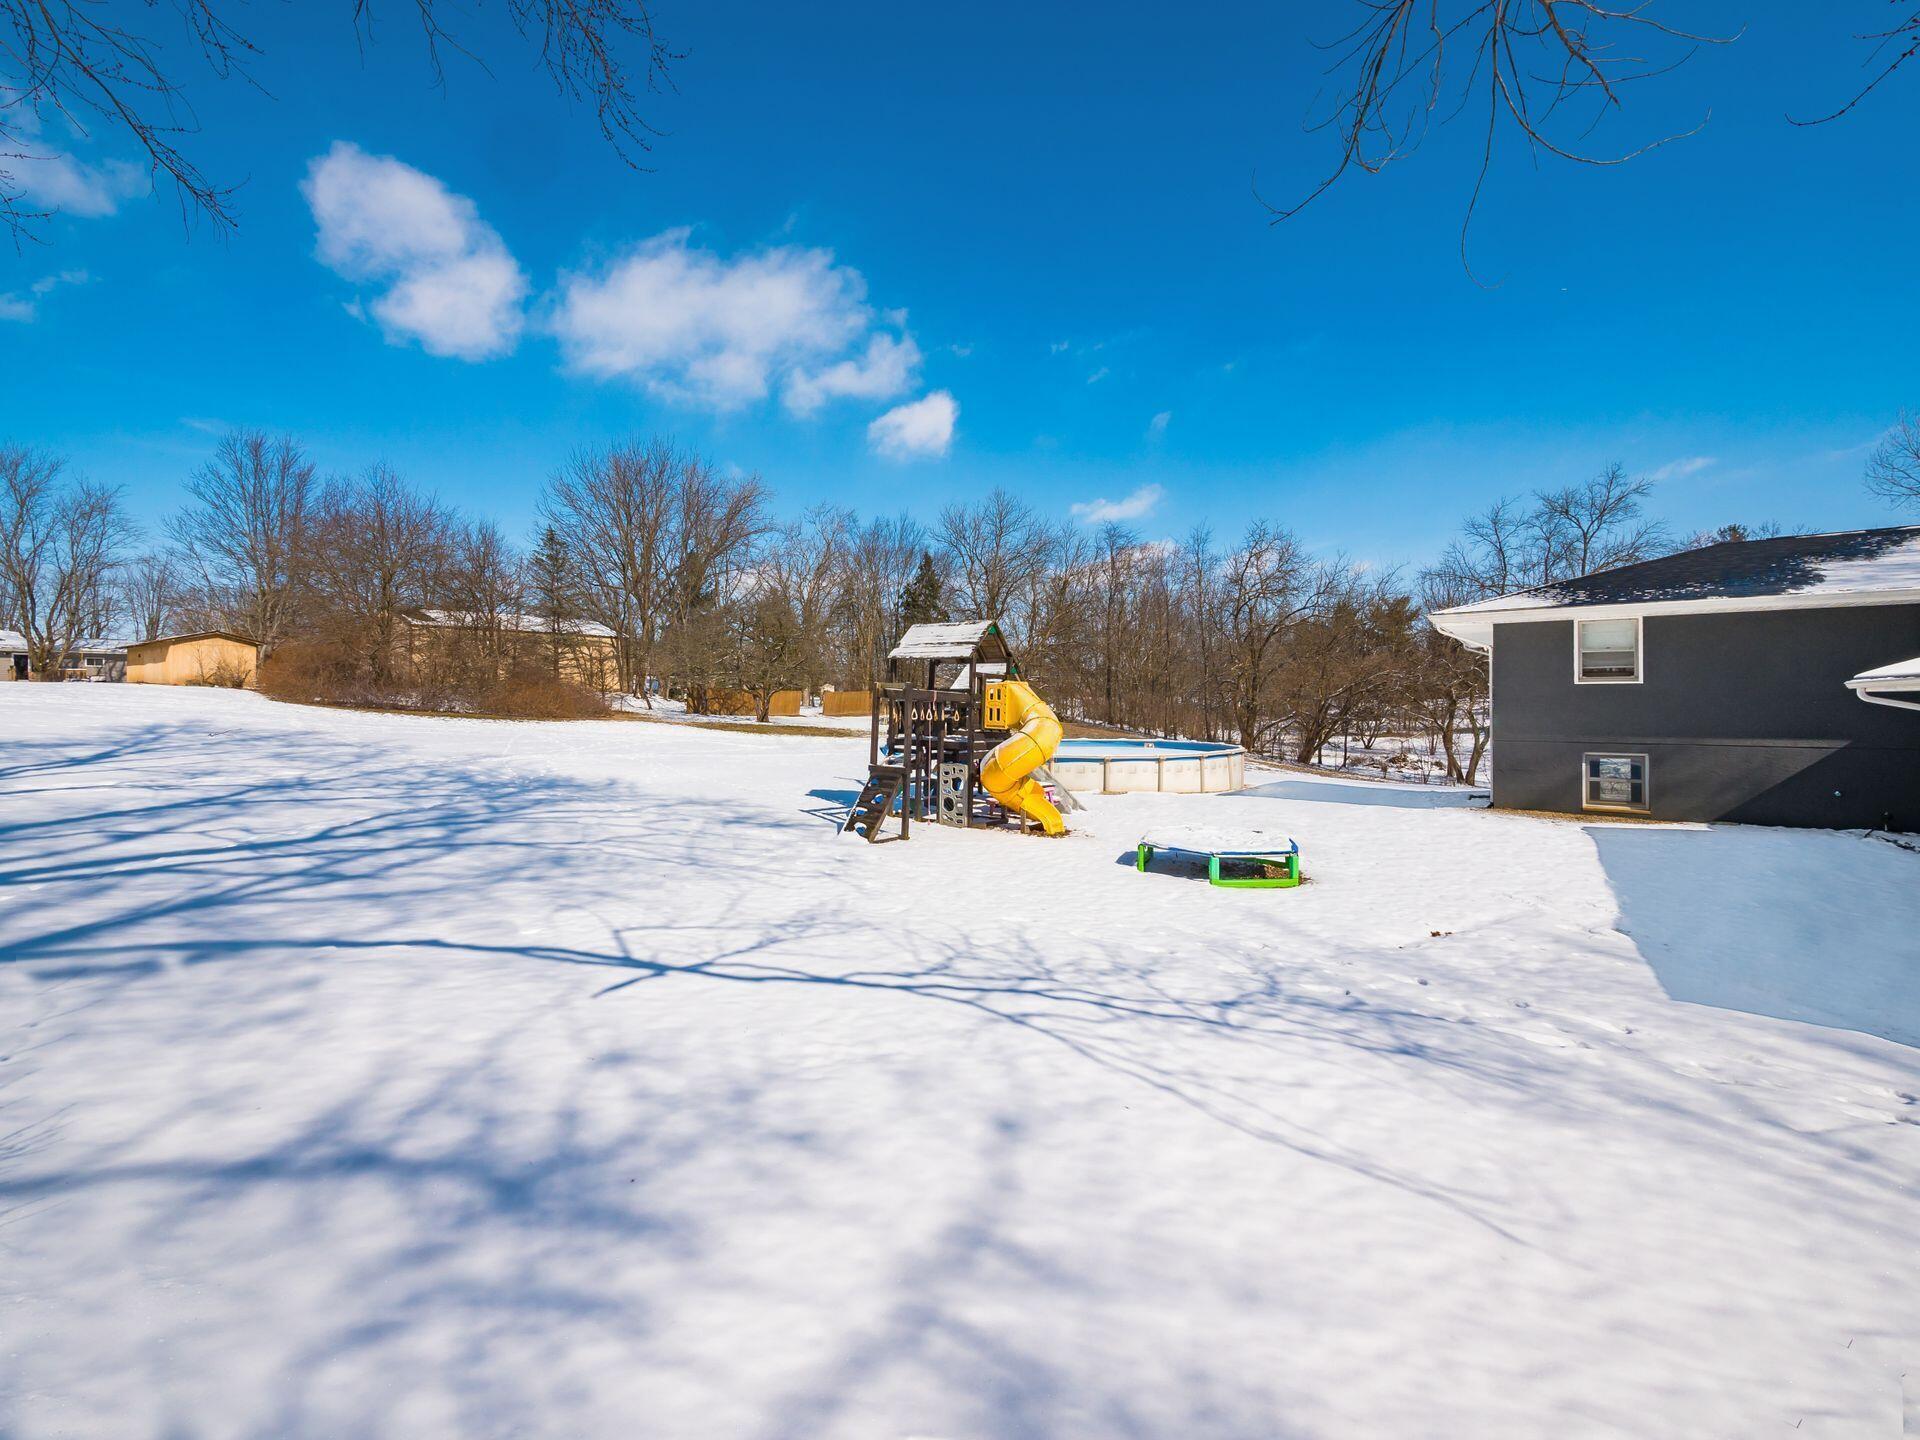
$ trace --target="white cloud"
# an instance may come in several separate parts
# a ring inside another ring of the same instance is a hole
[[[85,284],[92,278],[85,269],[70,269],[43,276],[31,284],[24,295],[17,292],[0,294],[0,319],[31,323],[37,316],[38,300],[62,286]]]
[[[1698,473],[1718,463],[1716,457],[1702,456],[1693,456],[1672,461],[1649,473],[1647,478],[1657,482],[1685,478]]]
[[[563,275],[551,324],[571,370],[596,377],[627,379],[670,399],[727,411],[762,399],[778,384],[794,413],[810,414],[832,398],[888,399],[911,386],[922,356],[911,338],[877,331],[876,324],[902,321],[897,311],[878,317],[866,301],[866,282],[857,270],[835,263],[831,251],[780,246],[727,258],[690,245],[690,231],[679,227],[643,242],[601,270]]]
[[[870,423],[867,432],[870,444],[877,453],[896,460],[945,456],[950,448],[959,408],[951,394],[942,390],[893,408]]]
[[[88,164],[67,153],[45,135],[39,119],[30,108],[20,107],[8,116],[8,126],[13,132],[0,159],[0,171],[6,175],[10,186],[23,196],[29,209],[43,209],[86,218],[100,218],[114,214],[123,200],[149,194],[152,185],[147,170],[129,162],[110,160],[98,165]]]
[[[1150,421],[1147,432],[1148,438],[1153,441],[1157,441],[1164,437],[1172,417],[1171,411],[1163,411],[1155,414]]]
[[[84,269],[67,269],[45,276],[30,285],[31,293],[36,296],[43,296],[62,286],[86,284],[91,280],[90,273]]]
[[[1109,500],[1103,497],[1090,502],[1076,503],[1070,507],[1073,516],[1087,524],[1127,521],[1142,518],[1156,508],[1164,493],[1162,485],[1150,483],[1138,488],[1120,500]]]
[[[1090,385],[1096,384],[1109,376],[1111,370],[1107,367],[1101,366],[1087,376],[1086,384]]]
[[[337,141],[326,155],[312,161],[301,187],[318,225],[317,258],[344,278],[390,285],[369,309],[392,344],[414,339],[429,353],[477,361],[510,352],[521,334],[528,282],[496,231],[482,221],[472,200],[452,192],[439,180],[390,156],[371,156],[349,142]]]
[[[875,400],[887,400],[909,389],[919,368],[921,353],[912,338],[876,333],[870,338],[866,352],[859,357],[844,359],[816,372],[796,370],[787,381],[783,398],[789,410],[798,415],[811,415],[830,399],[838,397]]]
[[[1060,354],[1065,352],[1070,348],[1071,342],[1064,340],[1050,342],[1049,350],[1053,354]]]

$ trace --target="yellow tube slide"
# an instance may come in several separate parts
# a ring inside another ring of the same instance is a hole
[[[1064,835],[1066,826],[1057,808],[1048,800],[1040,784],[1031,778],[1032,772],[1053,757],[1062,737],[1062,728],[1053,710],[1023,681],[1007,680],[989,686],[985,696],[988,725],[1016,732],[990,750],[980,765],[980,782],[989,795],[1003,807],[1039,822],[1047,835]]]

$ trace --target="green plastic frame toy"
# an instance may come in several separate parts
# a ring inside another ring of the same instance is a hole
[[[1209,884],[1224,888],[1276,889],[1297,887],[1301,882],[1299,853],[1297,843],[1281,852],[1187,851],[1177,846],[1156,846],[1141,840],[1136,847],[1136,869],[1144,873],[1157,850],[1166,849],[1179,853],[1206,854]],[[1225,878],[1221,872],[1222,860],[1254,862],[1269,867],[1278,867],[1281,874],[1252,878]]]

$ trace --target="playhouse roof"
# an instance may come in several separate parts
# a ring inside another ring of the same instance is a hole
[[[969,660],[978,654],[985,658],[1002,658],[1008,652],[994,620],[949,623],[924,623],[910,626],[889,654],[889,659]]]

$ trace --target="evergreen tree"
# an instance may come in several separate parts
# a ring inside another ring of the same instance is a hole
[[[574,558],[555,529],[550,526],[544,529],[537,546],[527,561],[528,591],[540,614],[547,639],[548,657],[552,674],[559,679],[566,636],[579,616],[579,578]]]
[[[900,617],[903,628],[921,623],[945,622],[948,618],[943,598],[941,581],[930,553],[923,551],[922,559],[912,579],[902,592],[900,600]]]

